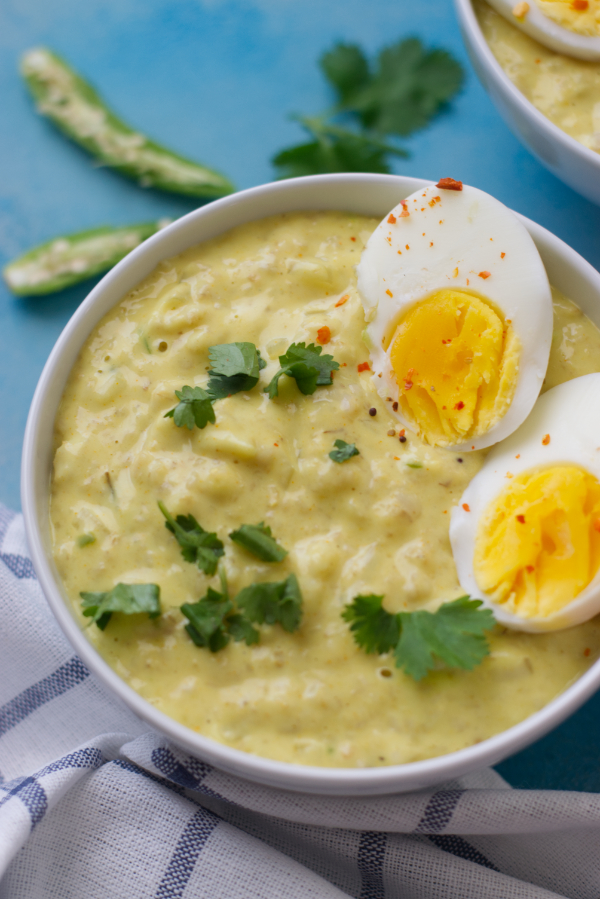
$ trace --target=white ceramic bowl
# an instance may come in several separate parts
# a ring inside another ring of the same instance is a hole
[[[600,155],[581,144],[544,116],[518,89],[511,81],[494,56],[481,30],[470,0],[454,0],[457,15],[462,35],[472,63],[479,78],[508,126],[542,164],[561,180],[592,202],[600,204]]]
[[[40,584],[60,625],[82,660],[107,688],[146,723],[192,753],[222,769],[247,779],[291,790],[336,795],[374,795],[408,791],[439,783],[464,773],[498,762],[542,736],[578,708],[600,686],[600,661],[546,707],[514,727],[479,744],[445,756],[403,765],[368,769],[331,769],[288,764],[257,757],[218,743],[184,727],[149,704],[116,675],[84,635],[66,597],[52,558],[49,527],[49,489],[52,464],[54,418],[70,371],[85,340],[102,317],[162,260],[242,223],[277,213],[303,209],[332,209],[382,217],[404,197],[428,183],[417,179],[371,174],[339,174],[282,181],[240,192],[190,213],[143,243],[102,279],[72,317],[55,346],[44,369],[33,400],[25,435],[22,470],[22,503],[31,554]],[[575,301],[600,326],[600,275],[583,259],[555,236],[527,219],[522,219],[541,253],[551,282]]]

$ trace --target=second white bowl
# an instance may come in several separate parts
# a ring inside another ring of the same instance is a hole
[[[540,162],[561,180],[587,199],[600,205],[600,155],[589,149],[562,130],[539,111],[515,86],[495,58],[483,34],[474,11],[471,0],[454,0],[457,15],[462,35],[473,66],[479,78],[507,125]]]

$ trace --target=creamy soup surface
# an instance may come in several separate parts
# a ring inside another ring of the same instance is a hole
[[[86,343],[70,377],[57,418],[51,513],[55,560],[69,598],[81,616],[79,592],[109,590],[118,582],[160,584],[163,612],[159,619],[114,614],[105,631],[91,625],[86,633],[113,669],[145,699],[186,726],[235,748],[287,762],[343,767],[388,765],[432,757],[471,745],[507,728],[544,706],[590,666],[600,653],[600,620],[542,636],[497,629],[490,634],[491,654],[473,671],[438,669],[417,683],[394,667],[392,656],[367,655],[357,647],[340,612],[359,593],[383,594],[389,611],[435,609],[461,595],[448,538],[450,511],[482,463],[486,451],[463,454],[425,446],[409,431],[400,443],[398,424],[374,389],[371,372],[357,368],[369,358],[354,267],[377,221],[340,212],[287,214],[248,224],[164,262],[103,319]],[[185,561],[156,504],[160,499],[173,514],[193,514],[207,531],[216,531],[226,546],[224,562],[232,594],[251,583],[297,575],[305,602],[301,627],[291,635],[278,626],[262,626],[260,644],[231,643],[217,654],[192,644],[179,605],[195,602],[219,582]],[[256,388],[215,402],[216,424],[189,431],[163,416],[175,403],[175,388],[206,385],[209,346],[234,341],[253,341],[268,363]],[[555,332],[546,387],[600,369],[600,331],[566,298],[555,292]],[[263,391],[290,342],[312,342],[326,325],[332,336],[325,348],[341,364],[332,384],[304,397],[291,378],[281,378],[279,398],[270,401]],[[289,554],[282,564],[263,563],[227,538],[241,524],[265,521]],[[356,444],[361,454],[340,465],[327,457],[337,438]],[[80,547],[78,537],[92,533],[96,542]]]
[[[483,0],[473,0],[473,5],[483,33],[494,55],[509,78],[534,106],[562,130],[590,149],[600,153],[600,63],[581,60],[561,54],[547,48],[524,33],[500,15]]]

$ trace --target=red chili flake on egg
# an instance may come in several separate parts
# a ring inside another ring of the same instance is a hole
[[[357,368],[358,372],[369,371],[370,367],[369,362],[358,363]]]
[[[572,9],[576,11],[584,11],[588,9],[589,5],[589,0],[572,0]]]
[[[399,410],[398,409],[398,402],[396,401],[395,400],[392,404],[392,409],[395,411]]]
[[[331,332],[329,326],[324,326],[319,328],[317,332],[317,342],[322,345],[329,343],[331,336]]]
[[[347,294],[343,296],[334,304],[336,308],[341,306],[345,304],[348,300],[349,299],[349,295]]]
[[[411,214],[410,213],[407,207],[406,201],[402,201],[401,204],[402,208],[402,212],[400,213],[400,217],[407,217]]]
[[[354,242],[356,242],[356,237],[350,237],[350,240]]]
[[[504,259],[506,255],[506,253],[505,252],[501,252],[501,259]]]
[[[393,297],[393,293],[388,289],[386,289],[386,294],[390,296],[391,297]]]
[[[528,573],[532,573],[535,569],[536,568],[532,565],[528,565],[527,564],[526,569]]]
[[[458,181],[452,178],[443,178],[435,185],[440,189],[458,191],[463,191],[463,185],[462,181]]]
[[[405,247],[406,250],[409,250],[410,248],[411,247],[407,244]]]
[[[387,220],[387,223],[391,224],[395,224],[397,220],[395,216],[391,213],[390,214]]]
[[[600,533],[600,519],[595,519],[593,523],[594,530],[595,530]]]
[[[547,445],[550,443],[550,439],[551,439],[549,434],[547,434],[543,437],[542,442],[543,445]]]
[[[483,279],[488,279],[491,275],[492,274],[488,271],[482,271],[478,273],[478,276]]]
[[[590,655],[591,651],[591,649],[589,648],[585,648],[583,652],[583,654],[586,658],[587,657]]]
[[[519,523],[524,524],[525,522],[525,516],[522,514],[518,514],[520,515],[516,515],[516,519]]]
[[[469,506],[467,503],[463,503],[462,506],[463,510],[467,512],[469,512],[471,511]]]
[[[464,403],[463,401],[459,401],[459,402],[455,404],[454,409],[459,411],[463,409],[465,404]]]

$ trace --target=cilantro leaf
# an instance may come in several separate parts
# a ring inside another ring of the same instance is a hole
[[[368,653],[374,652],[383,653],[394,649],[396,666],[415,680],[421,680],[434,665],[436,657],[449,666],[470,670],[489,653],[489,646],[484,632],[493,628],[495,623],[492,611],[482,608],[482,602],[465,596],[441,605],[434,614],[421,609],[416,612],[392,614],[382,608],[383,596],[367,595],[356,597],[345,609],[341,616],[349,623],[356,643]]]
[[[213,533],[206,532],[192,515],[178,515],[176,519],[169,513],[163,503],[159,501],[158,505],[166,520],[165,526],[176,538],[181,548],[182,557],[188,562],[196,563],[203,572],[210,576],[214,575],[217,569],[218,559],[225,554],[222,541]]]
[[[189,622],[185,629],[195,644],[200,647],[207,647],[213,652],[217,652],[225,647],[228,643],[230,638],[226,627],[226,617],[233,609],[233,605],[227,596],[209,587],[205,596],[194,604],[184,603],[179,609]]]
[[[434,613],[418,611],[411,613],[400,613],[401,636],[395,652],[396,665],[416,680],[421,680],[434,665],[434,655],[450,666],[471,670],[489,653],[489,647],[483,632],[494,627],[493,613],[488,609],[479,609],[483,602],[464,596],[452,602],[445,603]]]
[[[405,136],[426,126],[443,104],[452,98],[462,87],[464,75],[461,65],[447,51],[440,49],[427,50],[418,38],[413,37],[402,40],[380,51],[374,73],[365,70],[365,60],[357,46],[339,45],[322,58],[321,67],[338,95],[339,102],[337,110],[355,114],[363,126],[379,134],[394,134]]]
[[[328,454],[333,461],[337,463],[341,463],[348,460],[354,456],[360,454],[355,444],[348,443],[340,439],[336,439],[334,443],[335,449]]]
[[[242,589],[236,598],[237,605],[251,622],[272,624],[279,623],[287,632],[294,632],[299,626],[302,614],[302,597],[296,576],[292,573],[283,582],[276,582],[256,583]]]
[[[263,521],[256,525],[243,524],[236,530],[229,534],[232,541],[246,549],[264,562],[280,562],[288,555],[288,551],[279,545],[273,537],[269,526],[265,526]]]
[[[161,614],[160,598],[160,587],[155,584],[128,584],[118,583],[112,590],[105,592],[81,592],[83,615],[91,618],[101,630],[105,629],[114,611],[124,614],[134,614],[147,613],[151,619],[157,617]]]
[[[331,385],[333,379],[332,372],[339,369],[339,363],[335,361],[331,355],[322,355],[322,347],[311,344],[307,346],[303,342],[296,344],[291,344],[286,353],[279,357],[280,369],[265,389],[271,399],[278,396],[278,381],[284,374],[295,379],[299,390],[306,395],[314,394],[317,386]]]
[[[195,425],[202,430],[210,422],[214,423],[216,419],[210,396],[206,391],[199,387],[184,386],[181,391],[174,391],[180,402],[177,406],[166,413],[164,417],[172,417],[177,427],[186,427],[191,431]]]
[[[351,604],[346,606],[342,614],[342,618],[349,623],[356,643],[368,653],[385,653],[394,648],[398,642],[400,635],[400,629],[397,616],[383,609],[382,604],[384,596],[371,595],[357,595]]]
[[[266,363],[253,343],[245,342],[216,345],[209,347],[209,360],[211,364],[207,389],[208,394],[213,401],[246,390],[252,389],[258,382],[260,370],[265,367]]]

